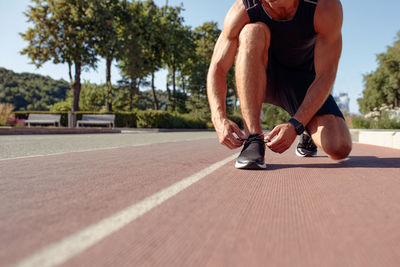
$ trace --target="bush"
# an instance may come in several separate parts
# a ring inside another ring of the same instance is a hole
[[[359,117],[354,117],[351,119],[352,127],[352,128],[359,129],[369,129],[371,125],[370,121]]]
[[[190,129],[207,129],[208,127],[207,121],[199,117],[189,114],[170,113],[165,111],[146,110],[144,111],[137,111],[137,128],[166,128],[173,129],[171,128]]]
[[[239,114],[231,114],[233,115],[228,115],[228,119],[229,119],[234,122],[239,126],[239,128],[243,129],[244,127],[242,116]]]
[[[400,123],[393,119],[390,119],[386,117],[384,117],[375,122],[376,128],[379,129],[400,129]]]
[[[207,129],[207,121],[199,117],[191,115],[192,114],[176,114],[172,116],[172,119],[173,123],[172,124],[173,128],[177,128],[196,129]]]
[[[120,112],[116,113],[115,123],[116,127],[132,128],[136,128],[137,126],[137,111],[133,111],[131,112]]]
[[[72,102],[70,101],[62,101],[54,104],[49,107],[51,113],[52,112],[66,112],[71,111],[72,107]]]
[[[400,129],[400,121],[396,114],[390,110],[384,110],[385,106],[380,110],[376,109],[368,114],[364,117],[356,116],[351,116],[351,128],[368,129]],[[393,110],[396,111],[398,110]]]
[[[353,117],[352,120],[352,128],[359,129],[400,129],[400,123],[395,120],[387,119],[389,118],[371,119],[366,119],[358,117]]]
[[[209,128],[209,123],[207,120],[191,114],[187,114],[171,113],[166,111],[144,110],[135,110],[131,112],[115,112],[115,126],[119,128],[161,128],[201,129],[205,129]],[[55,112],[33,111],[17,111],[19,112],[14,112],[16,119],[21,120],[27,119],[30,113],[41,114],[61,114],[61,126],[68,126],[68,112]],[[83,114],[108,114],[103,112],[83,111],[75,112],[77,121],[81,119]],[[236,116],[235,120],[241,119]]]
[[[386,105],[387,104],[383,104],[379,107],[375,107],[374,109],[364,116],[363,120],[369,122],[368,128],[375,129],[400,129],[400,108]],[[353,127],[357,127],[360,126],[356,123],[357,124],[353,124]],[[365,121],[364,124],[368,124]]]
[[[167,112],[152,110],[147,110],[143,111],[139,111],[137,114],[137,127],[140,128],[173,128],[168,126],[172,125],[171,124],[171,114]]]
[[[4,126],[7,125],[8,120],[12,118],[13,115],[12,112],[14,108],[14,106],[10,104],[6,103],[0,103],[0,126]]]

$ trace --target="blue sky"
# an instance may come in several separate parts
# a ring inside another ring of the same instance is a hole
[[[334,89],[334,94],[347,92],[351,98],[350,107],[351,112],[358,113],[358,107],[356,99],[361,96],[363,88],[362,75],[370,72],[376,69],[376,54],[384,52],[387,46],[393,44],[397,33],[400,29],[400,0],[375,1],[371,0],[342,0],[344,12],[343,39],[343,52]],[[34,65],[29,64],[29,60],[26,56],[22,56],[18,53],[27,45],[17,33],[26,31],[28,25],[22,12],[27,10],[30,0],[18,0],[10,1],[0,0],[0,67],[4,67],[17,72],[32,72],[47,75],[57,79],[63,78],[67,80],[68,75],[67,66],[47,63],[40,69],[36,69]],[[194,27],[198,26],[207,21],[216,21],[221,28],[226,13],[235,0],[169,0],[170,5],[184,4],[185,11],[183,13],[185,24]],[[105,79],[105,70],[103,62],[100,62],[97,70],[91,70],[83,74],[83,79],[97,83],[103,83]],[[160,72],[157,76],[156,84],[159,89],[165,89],[165,72]],[[118,71],[114,66],[113,71],[113,82],[120,78]],[[161,5],[165,4],[165,0],[154,0],[157,4]]]

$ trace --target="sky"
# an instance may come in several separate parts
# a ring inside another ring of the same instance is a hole
[[[372,72],[377,68],[376,55],[386,51],[387,46],[393,44],[396,39],[396,35],[400,28],[400,0],[392,0],[379,1],[373,0],[342,0],[344,15],[342,34],[343,38],[343,46],[342,55],[333,92],[334,96],[340,93],[348,93],[350,98],[350,112],[359,113],[357,98],[361,97],[364,88],[363,75]],[[18,53],[28,44],[18,34],[26,31],[29,26],[23,13],[31,2],[27,0],[16,0],[10,1],[0,0],[0,66],[18,73],[29,72],[47,75],[55,79],[63,79],[68,80],[68,69],[66,65],[55,65],[48,62],[38,69],[30,63],[29,58]],[[169,5],[176,6],[183,2],[184,10],[182,14],[185,20],[185,24],[194,28],[208,21],[216,21],[221,29],[227,12],[235,0],[169,0]],[[82,74],[83,80],[95,83],[105,83],[105,63],[100,61],[96,70],[90,70]],[[156,76],[156,85],[158,89],[165,89],[165,71],[160,71]],[[120,79],[120,75],[116,67],[113,67],[112,77],[113,83]],[[167,0],[154,0],[159,6],[164,5]]]

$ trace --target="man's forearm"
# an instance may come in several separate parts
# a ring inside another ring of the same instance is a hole
[[[207,89],[208,99],[210,107],[212,120],[226,117],[226,103],[227,85],[226,78],[220,70],[219,72],[217,67],[211,66],[208,74],[207,83]]]
[[[315,80],[311,85],[307,92],[305,97],[301,105],[298,110],[294,116],[294,118],[301,122],[306,126],[312,119],[325,102],[329,96],[331,92],[333,85],[335,77],[334,73],[330,74],[326,74],[316,78]]]

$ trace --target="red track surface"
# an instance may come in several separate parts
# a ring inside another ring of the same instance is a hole
[[[267,150],[266,160],[270,168],[265,171],[246,171],[234,169],[232,161],[206,177],[66,262],[64,266],[400,266],[400,150],[355,144],[351,158],[341,163],[334,162],[321,153],[315,158],[296,158],[293,149],[280,156]],[[113,214],[233,154],[213,140],[200,140],[188,142],[171,143],[42,157],[0,161],[0,266],[11,265],[27,257],[33,253]]]

